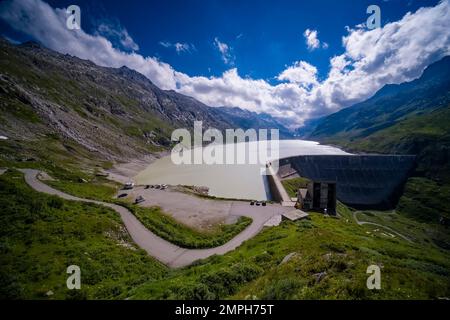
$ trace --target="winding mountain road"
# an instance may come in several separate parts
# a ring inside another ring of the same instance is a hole
[[[37,179],[37,175],[42,171],[31,169],[18,169],[25,174],[25,182],[36,191],[52,195],[55,195],[67,200],[87,202],[105,206],[115,210],[120,216],[131,237],[135,243],[150,255],[168,266],[173,268],[182,267],[192,264],[195,260],[204,259],[214,254],[222,255],[233,250],[239,246],[245,241],[255,236],[263,227],[264,223],[277,213],[272,214],[267,212],[257,214],[253,213],[245,214],[253,219],[252,223],[244,230],[228,242],[221,246],[208,249],[186,249],[175,245],[161,238],[150,231],[126,208],[116,204],[81,198],[70,195],[49,186]]]
[[[362,211],[356,211],[354,212],[353,213],[353,217],[355,221],[358,225],[371,225],[383,228],[395,234],[401,238],[407,241],[412,243],[413,241],[407,237],[403,235],[389,227],[376,223],[371,222],[363,221],[358,220],[357,215],[357,214],[361,212]]]

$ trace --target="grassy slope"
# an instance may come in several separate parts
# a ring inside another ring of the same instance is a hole
[[[1,271],[1,296],[12,298],[45,298],[48,290],[55,292],[52,298],[121,298],[127,297],[149,299],[184,298],[188,299],[243,298],[254,296],[261,298],[287,299],[308,298],[370,299],[375,298],[435,298],[450,295],[449,275],[450,259],[448,252],[438,246],[432,241],[425,241],[429,238],[427,229],[413,220],[403,217],[394,223],[384,222],[411,237],[420,240],[414,245],[400,239],[388,237],[374,231],[375,227],[355,225],[350,212],[345,206],[338,206],[342,219],[326,218],[320,214],[311,214],[312,220],[294,223],[284,222],[278,227],[266,229],[234,251],[222,256],[213,256],[190,267],[177,270],[167,270],[140,250],[131,250],[121,244],[131,241],[124,232],[119,218],[114,212],[102,207],[66,201],[34,192],[25,185],[20,174],[16,172],[8,172],[0,177],[0,202],[3,222],[1,229],[1,259],[4,264]],[[382,290],[378,292],[367,290],[365,284],[367,277],[365,270],[369,264],[382,264]],[[82,292],[65,290],[66,268],[70,264],[80,265],[82,272]],[[293,252],[298,253],[289,262],[279,265],[284,256]],[[318,282],[316,273],[326,272],[325,277]]]
[[[309,181],[308,179],[301,177],[296,177],[298,178],[294,178],[282,180],[282,183],[285,189],[290,197],[297,197],[297,193],[299,188],[306,188]]]
[[[418,243],[424,246],[431,246],[440,249],[444,249],[444,253],[448,255],[448,251],[450,248],[450,235],[446,227],[438,224],[427,221],[421,222],[417,222],[416,219],[411,219],[404,214],[400,214],[395,209],[394,211],[388,212],[370,211],[358,212],[357,216],[360,221],[365,221],[379,224],[389,227],[403,235],[406,235],[414,243]],[[380,228],[380,232],[384,232],[391,233],[389,229]]]
[[[12,140],[0,141],[0,167],[32,168],[36,169],[40,169],[50,174],[52,177],[66,181],[77,182],[81,179],[91,180],[95,178],[94,172],[100,168],[107,169],[111,167],[111,162],[95,158],[92,154],[82,147],[70,141],[60,139],[57,135],[49,134],[44,137],[30,141],[18,141]]]
[[[45,181],[45,183],[55,188],[63,191],[70,194],[75,195],[79,197],[103,201],[111,201],[117,193],[121,186],[119,184],[101,177],[94,177],[88,182],[81,182],[60,180],[50,181]]]
[[[356,225],[348,209],[340,204],[339,209],[342,219],[327,218],[320,214],[311,214],[312,221],[283,222],[280,226],[266,229],[254,238],[246,242],[238,249],[224,256],[211,257],[196,265],[184,269],[171,271],[166,278],[140,286],[132,291],[133,298],[140,299],[156,298],[161,299],[176,299],[255,298],[266,299],[406,299],[417,298],[428,299],[450,295],[449,275],[450,259],[447,251],[426,243],[411,244],[403,240],[389,237],[373,231],[374,227]],[[382,266],[382,291],[373,291],[366,289],[366,268],[373,263]],[[283,258],[292,251],[297,254],[286,263],[279,265]],[[317,273],[327,272],[323,279],[317,281]],[[412,220],[407,221],[412,224],[417,223]]]
[[[142,250],[137,249],[128,235],[117,214],[112,210],[99,206],[67,201],[35,192],[26,185],[21,174],[17,172],[8,172],[0,177],[0,226],[1,259],[2,265],[0,272],[0,298],[48,299],[46,293],[51,290],[54,294],[48,298],[64,299],[77,298],[104,299],[122,299],[127,297],[129,289],[143,282],[161,278],[166,273],[166,268],[150,257]],[[71,263],[81,267],[81,290],[70,291],[66,287],[66,269]]]
[[[450,128],[448,124],[450,121],[450,104],[444,108],[437,109],[427,114],[421,115],[414,115],[386,129],[381,130],[369,136],[349,142],[341,141],[341,144],[354,150],[363,151],[386,153],[416,154],[418,158],[418,164],[417,173],[428,178],[450,183]]]
[[[438,222],[441,218],[450,219],[450,207],[447,200],[450,199],[450,184],[439,184],[429,179],[414,177],[409,179],[406,185],[404,194],[401,198],[397,208],[397,210],[408,216],[423,222]]]

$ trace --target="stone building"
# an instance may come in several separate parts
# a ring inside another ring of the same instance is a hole
[[[326,181],[313,181],[307,184],[307,189],[299,189],[297,196],[297,202],[300,208],[304,210],[313,210],[326,212],[333,215],[336,213],[336,182]]]

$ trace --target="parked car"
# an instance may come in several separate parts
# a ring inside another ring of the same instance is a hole
[[[128,182],[124,185],[123,189],[125,190],[129,190],[134,188],[135,184],[132,182]]]
[[[250,204],[251,205],[253,206],[255,203],[255,201],[251,201]]]
[[[149,189],[150,187],[150,185],[146,185],[145,189]]]
[[[262,206],[266,206],[268,204],[265,202],[266,201],[262,202]]]
[[[255,204],[256,206],[260,206],[261,204],[258,200]]]
[[[121,194],[120,195],[119,193],[118,198],[122,198],[127,196],[129,194],[123,193]]]
[[[142,202],[146,200],[141,196],[138,196],[135,200],[135,204],[141,203]]]

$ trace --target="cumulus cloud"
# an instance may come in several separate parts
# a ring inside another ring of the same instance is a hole
[[[304,35],[308,49],[312,51],[321,47],[325,49],[329,48],[328,47],[328,43],[322,42],[318,39],[318,32],[319,31],[315,30],[306,29],[303,35]]]
[[[214,44],[215,46],[221,54],[222,60],[223,60],[225,64],[233,64],[235,59],[231,52],[231,47],[227,44],[223,42],[222,42],[216,37],[214,40]]]
[[[288,81],[292,83],[296,83],[302,86],[308,87],[311,85],[316,85],[318,84],[316,76],[317,74],[317,68],[308,63],[304,61],[297,61],[291,66],[290,66],[278,75],[277,79],[281,81]]]
[[[347,29],[347,33],[342,39],[343,53],[330,58],[330,67],[327,77],[322,81],[317,80],[317,69],[304,61],[298,61],[280,71],[277,77],[278,83],[272,84],[265,80],[242,77],[237,68],[233,68],[216,77],[190,76],[175,70],[168,64],[153,57],[145,57],[134,52],[125,52],[114,47],[109,39],[99,34],[91,35],[81,30],[68,30],[65,26],[65,9],[54,9],[40,0],[10,0],[0,3],[0,18],[17,30],[27,34],[54,50],[87,59],[103,66],[118,67],[125,65],[142,73],[162,89],[172,89],[191,96],[211,106],[237,106],[258,112],[265,112],[296,125],[301,125],[305,119],[325,115],[370,97],[385,84],[399,83],[417,78],[428,65],[450,54],[450,0],[443,1],[434,7],[424,7],[413,13],[408,13],[400,20],[386,24],[382,28],[367,30],[362,25]],[[225,63],[231,63],[233,59],[231,48],[216,37],[215,46],[220,52]]]
[[[186,52],[188,52],[188,53],[196,50],[196,47],[192,44],[176,42],[177,43],[173,43],[166,41],[162,41],[158,43],[166,48],[174,48],[175,50],[178,54]]]
[[[242,78],[238,73],[237,69],[233,68],[223,73],[221,77],[188,77],[185,75],[179,78],[180,89],[178,91],[187,95],[194,96],[208,105],[217,106],[239,106],[246,109],[258,112],[266,112],[278,117],[285,118],[296,118],[296,113],[291,104],[293,100],[306,93],[306,90],[298,85],[289,83],[273,86],[264,80],[256,80],[248,78]]]
[[[330,62],[331,68],[327,79],[325,80],[311,92],[311,102],[326,106],[321,110],[315,109],[311,115],[329,113],[369,97],[386,84],[400,83],[418,78],[427,66],[445,56],[450,54],[450,2],[446,0],[434,7],[421,8],[416,13],[407,13],[401,20],[389,23],[381,28],[370,30],[359,27],[348,30],[348,35],[344,36],[342,40],[345,52],[341,55],[332,58]]]

